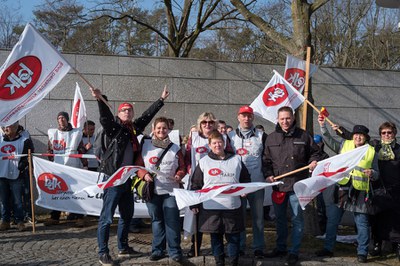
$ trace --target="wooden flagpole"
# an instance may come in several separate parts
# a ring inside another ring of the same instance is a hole
[[[309,75],[310,69],[311,51],[311,47],[307,47],[306,66],[305,86],[304,91],[304,97],[308,102],[309,86]],[[302,124],[301,126],[303,130],[306,130],[307,122],[307,104],[305,104],[304,103],[303,108]]]
[[[90,90],[92,91],[94,87],[78,70],[76,68],[72,67],[73,69],[80,78],[88,85]],[[111,109],[112,109],[112,106],[106,101],[102,95],[101,94],[99,98]]]
[[[306,166],[305,166],[301,168],[295,170],[281,175],[273,178],[274,180],[278,180],[287,176],[303,171],[310,168],[310,166],[308,165]]]
[[[32,158],[31,149],[28,149],[28,160],[29,170],[30,188],[31,205],[32,219],[32,232],[34,233],[36,232],[35,223],[36,225],[35,214],[34,201],[33,186],[33,182],[32,163]]]
[[[319,114],[321,113],[321,111],[307,99],[305,99],[305,102],[309,105]],[[331,120],[326,117],[325,116],[325,119],[331,126],[335,125]],[[337,129],[338,132],[342,134],[343,132],[339,129]]]

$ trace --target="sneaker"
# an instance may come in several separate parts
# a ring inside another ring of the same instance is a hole
[[[298,262],[298,255],[293,254],[289,254],[287,261],[287,262],[289,266],[293,266],[297,264],[296,263]]]
[[[33,224],[33,220],[30,216],[26,216],[24,221],[30,224]],[[37,219],[35,216],[35,224],[37,224]]]
[[[157,261],[162,259],[166,257],[165,256],[164,254],[158,254],[154,253],[150,255],[149,260],[152,261]]]
[[[2,222],[0,225],[0,231],[5,231],[9,229],[10,229],[10,222]]]
[[[254,255],[255,258],[258,259],[264,259],[265,255],[264,255],[263,251],[259,250],[255,250]]]
[[[265,257],[269,258],[282,257],[286,256],[287,255],[287,251],[281,251],[276,248],[274,249],[270,252],[266,254],[265,253]]]
[[[25,230],[25,228],[26,228],[24,223],[23,222],[19,222],[17,225],[17,230],[21,232]]]
[[[333,252],[330,251],[324,248],[324,249],[319,250],[315,252],[315,255],[318,257],[333,257]]]
[[[129,247],[125,250],[120,250],[118,253],[118,257],[121,258],[123,257],[128,258],[136,258],[142,256],[142,253],[136,251],[131,247]]]
[[[367,256],[365,255],[357,255],[357,261],[360,263],[367,263]]]
[[[56,225],[60,224],[59,223],[59,220],[56,220],[51,218],[47,218],[43,223],[45,226]]]
[[[110,255],[108,254],[103,254],[99,257],[99,261],[101,265],[110,266],[114,265],[113,264],[113,261]]]

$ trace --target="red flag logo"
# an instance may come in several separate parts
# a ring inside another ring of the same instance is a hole
[[[222,192],[221,194],[232,194],[244,189],[244,187],[234,187],[236,188],[232,188]]]
[[[15,62],[4,71],[1,77],[0,82],[0,99],[5,100],[13,100],[18,99],[22,97],[26,94],[33,88],[40,77],[42,70],[42,65],[40,61],[37,57],[33,56],[26,56],[21,58]]]
[[[285,71],[285,75],[284,78],[294,87],[299,91],[305,84],[305,79],[306,73],[302,69],[294,68],[290,68]]]
[[[15,146],[11,145],[12,144],[8,144],[2,147],[1,148],[1,152],[4,153],[9,154],[15,152],[16,150]]]
[[[338,171],[331,172],[325,171],[317,175],[320,176],[326,176],[324,177],[328,178],[339,173],[345,172],[348,168],[349,167],[344,167],[337,170]]]
[[[249,153],[248,152],[245,148],[239,148],[236,152],[237,155],[243,156]]]
[[[149,163],[154,165],[158,162],[159,158],[156,156],[149,158]]]
[[[220,169],[216,168],[213,168],[209,170],[208,173],[209,175],[214,176],[220,175],[222,172]]]
[[[78,122],[80,107],[81,100],[79,99],[78,99],[73,109],[72,116],[72,124],[75,128],[77,126]]]
[[[223,185],[219,185],[207,188],[204,188],[200,190],[196,190],[195,192],[198,193],[204,193],[211,192],[209,191],[215,190],[228,185],[229,184],[225,184]]]
[[[196,149],[196,153],[200,153],[201,154],[207,152],[208,150],[206,147],[202,146],[197,148]]]
[[[66,182],[60,177],[51,173],[43,173],[41,174],[40,174],[37,180],[37,183],[40,189],[45,192],[49,194],[57,194],[68,191],[68,186]]]
[[[269,107],[272,106],[278,105],[280,104],[287,99],[288,95],[288,93],[284,84],[280,83],[277,83],[265,90],[265,91],[262,97],[264,104]]]

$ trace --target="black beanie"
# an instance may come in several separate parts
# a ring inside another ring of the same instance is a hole
[[[57,118],[57,120],[59,116],[63,116],[69,123],[69,116],[67,112],[62,111],[58,113]]]

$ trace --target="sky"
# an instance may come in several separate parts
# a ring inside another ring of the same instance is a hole
[[[0,4],[7,7],[12,14],[15,14],[20,15],[24,24],[33,20],[33,10],[37,8],[39,6],[44,3],[44,0],[0,0]],[[153,0],[142,0],[144,1],[140,1],[143,8],[148,9],[152,8],[154,4],[157,1]],[[83,5],[89,6],[94,5],[95,0],[83,0],[79,1],[80,0],[76,1],[85,4]]]

